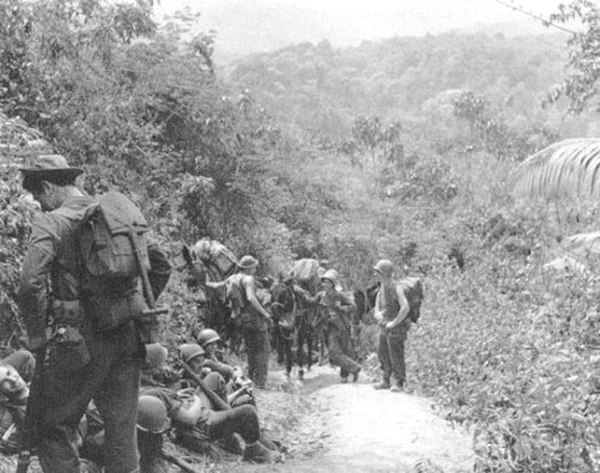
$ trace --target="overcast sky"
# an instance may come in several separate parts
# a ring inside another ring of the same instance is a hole
[[[494,24],[493,32],[500,30],[506,25],[507,34],[526,33],[530,27],[532,32],[543,32],[548,30],[534,20],[500,4],[495,0],[230,0],[161,0],[156,9],[160,16],[187,7],[202,14],[201,29],[206,30],[214,29],[217,33],[217,48],[242,53],[265,51],[304,41],[317,42],[322,39],[327,39],[335,46],[345,46],[357,44],[364,40],[374,40],[396,36],[417,36],[429,33],[434,34],[450,30],[480,30],[483,24]],[[545,16],[556,10],[560,0],[500,0],[506,3],[511,3],[535,14]]]

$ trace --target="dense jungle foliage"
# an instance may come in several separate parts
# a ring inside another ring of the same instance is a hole
[[[589,66],[590,45],[579,51],[562,36],[511,38],[450,34],[420,38],[400,38],[338,50],[327,43],[296,45],[269,55],[254,56],[228,67],[224,79],[212,58],[215,37],[189,34],[198,17],[182,15],[168,24],[158,25],[152,20],[152,3],[114,4],[97,0],[42,1],[0,0],[0,164],[3,170],[0,191],[0,321],[4,346],[16,346],[21,332],[15,298],[18,271],[34,206],[20,190],[17,166],[43,149],[63,153],[86,170],[84,187],[93,194],[115,186],[133,196],[151,220],[156,234],[177,266],[181,244],[205,236],[220,240],[239,254],[252,253],[262,260],[261,273],[274,275],[289,268],[294,257],[316,256],[330,259],[351,289],[371,282],[371,265],[381,256],[389,257],[405,272],[422,277],[427,290],[421,318],[409,336],[409,377],[414,390],[435,397],[445,416],[472,428],[480,472],[595,472],[600,466],[600,342],[597,303],[600,291],[594,255],[579,254],[588,272],[549,271],[543,265],[566,252],[560,242],[569,234],[598,228],[598,205],[517,201],[510,195],[510,173],[515,163],[559,138],[597,134],[597,117],[590,112],[567,116],[569,105],[552,92],[565,76],[564,65],[570,61],[576,78],[578,57]],[[165,343],[185,339],[197,323],[194,301],[177,270],[164,297],[174,310],[165,324]],[[584,82],[593,93],[596,76],[588,70]],[[566,99],[573,90],[562,84]]]

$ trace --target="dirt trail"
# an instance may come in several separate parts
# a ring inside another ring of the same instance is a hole
[[[308,373],[304,382],[304,391],[324,407],[325,424],[330,435],[325,440],[322,455],[304,460],[294,460],[279,464],[248,467],[248,471],[262,471],[288,473],[315,473],[414,472],[413,466],[418,460],[428,459],[440,466],[444,473],[459,473],[472,471],[473,457],[471,436],[462,430],[452,429],[447,422],[435,415],[430,408],[430,401],[408,394],[374,390],[369,382],[363,381],[356,384],[340,384],[338,377],[331,367],[320,367]]]

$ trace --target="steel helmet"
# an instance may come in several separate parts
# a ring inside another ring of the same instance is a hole
[[[249,255],[245,255],[240,259],[238,263],[238,267],[242,269],[248,269],[252,268],[257,267],[259,263],[257,259]]]
[[[220,341],[221,339],[219,335],[215,330],[206,328],[202,330],[199,334],[197,338],[199,344],[204,348],[208,344],[216,341]]]
[[[186,364],[199,356],[206,354],[204,350],[199,344],[193,343],[187,343],[180,345],[179,350],[182,359]]]
[[[330,281],[334,284],[334,287],[337,283],[338,279],[338,274],[335,270],[331,269],[326,271],[320,276],[321,281],[322,280],[326,279]]]
[[[393,273],[394,268],[393,264],[390,260],[384,259],[380,259],[373,268],[376,271],[386,276],[391,277]]]
[[[143,395],[139,397],[138,404],[137,427],[144,432],[149,432],[155,434],[161,434],[168,430],[170,426],[170,419],[167,413],[167,409],[164,403],[156,397],[148,395]]]
[[[159,343],[154,343],[150,344],[145,344],[145,356],[142,368],[143,371],[151,372],[157,369],[165,363],[168,353],[167,349]]]

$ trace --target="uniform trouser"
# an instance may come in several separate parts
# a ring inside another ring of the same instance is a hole
[[[360,371],[361,367],[353,358],[354,354],[351,345],[350,336],[332,327],[329,332],[329,337],[328,341],[329,345],[329,360],[331,364],[340,367],[340,376],[344,378],[348,377],[350,373],[354,374]]]
[[[268,332],[266,329],[249,327],[245,327],[243,331],[244,341],[246,346],[248,366],[248,376],[257,386],[264,387],[267,381],[268,367],[268,355],[269,349]]]
[[[258,415],[256,410],[253,406],[245,405],[222,411],[211,411],[207,423],[209,431],[210,440],[215,440],[227,437],[235,433],[239,434],[247,444],[252,444],[259,440],[260,434]]]
[[[379,334],[378,351],[378,358],[384,373],[384,381],[389,382],[392,375],[393,374],[398,384],[403,385],[406,380],[406,374],[404,350],[405,335],[395,330],[391,333],[382,327]]]
[[[40,438],[38,454],[44,473],[79,473],[80,467],[76,441],[79,422],[89,403],[93,399],[103,419],[105,434],[104,464],[106,473],[134,473],[139,471],[136,432],[137,409],[142,351],[137,332],[132,324],[110,334],[97,334],[86,339],[92,360],[84,367],[74,371],[52,364],[44,367],[41,381],[35,377],[33,382],[43,383],[39,387],[44,394],[42,401],[44,409],[40,423]]]
[[[260,434],[258,415],[256,409],[248,404],[223,411],[210,411],[207,421],[196,426],[179,428],[176,435],[177,443],[193,451],[206,454],[209,450],[209,442],[230,438],[235,434],[239,434],[247,444],[252,444],[259,440]]]

